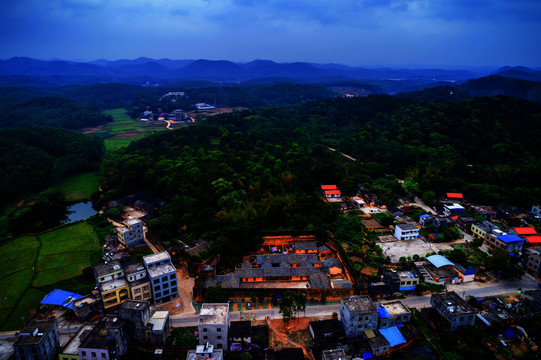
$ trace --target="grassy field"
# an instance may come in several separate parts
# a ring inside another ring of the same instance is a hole
[[[89,200],[92,193],[98,190],[98,176],[96,172],[87,173],[76,175],[68,179],[61,184],[58,189],[64,194],[66,201],[71,202],[77,202]]]
[[[22,236],[0,245],[0,250],[3,260],[0,266],[0,330],[11,330],[18,329],[22,326],[21,315],[29,319],[38,308],[41,300],[54,284],[82,275],[83,270],[98,262],[100,257],[100,244],[90,225],[82,222],[69,225],[35,236]],[[64,290],[73,290],[66,287]]]
[[[166,130],[166,122],[142,122],[131,119],[128,116],[125,109],[114,109],[105,111],[105,113],[113,117],[114,121],[106,125],[99,133],[110,135],[110,137],[105,139],[105,145],[107,150],[115,150],[127,146],[132,141],[140,138],[146,135],[158,131]]]

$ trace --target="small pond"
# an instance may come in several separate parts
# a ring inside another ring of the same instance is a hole
[[[68,218],[63,223],[71,223],[77,221],[86,219],[98,213],[92,207],[92,202],[82,202],[69,206],[68,207]]]

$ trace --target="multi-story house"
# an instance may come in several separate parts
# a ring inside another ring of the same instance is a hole
[[[127,322],[119,317],[111,315],[105,315],[95,326],[80,345],[78,350],[80,360],[117,360],[128,352],[128,336],[126,328]]]
[[[78,349],[81,344],[86,338],[90,333],[93,328],[96,325],[92,323],[88,323],[83,325],[66,345],[59,353],[58,358],[60,360],[80,360],[79,353]]]
[[[524,240],[517,236],[508,234],[496,236],[491,234],[487,234],[485,238],[484,242],[488,247],[493,249],[499,247],[505,249],[508,253],[513,254],[517,254],[522,251]]]
[[[128,322],[128,331],[131,338],[138,341],[144,341],[145,339],[146,328],[151,316],[150,303],[149,301],[135,300],[127,300],[120,306],[119,315],[120,317]]]
[[[143,224],[141,220],[137,219],[131,219],[123,221],[125,227],[119,227],[115,230],[118,234],[118,238],[122,245],[123,245],[127,248],[131,248],[144,243],[144,233]]]
[[[204,303],[201,308],[199,315],[198,331],[199,333],[199,342],[201,346],[208,343],[215,346],[219,349],[227,349],[228,339],[229,315],[229,305],[226,303]]]
[[[449,292],[436,293],[431,295],[431,306],[445,319],[450,323],[450,328],[452,331],[474,325],[476,316],[476,311],[465,301],[453,291]]]
[[[224,349],[215,349],[213,345],[206,344],[204,345],[200,345],[196,347],[196,350],[189,350],[186,357],[186,360],[223,360],[224,356]]]
[[[486,220],[481,223],[471,225],[471,230],[474,236],[478,238],[483,239],[489,234],[501,235],[503,232],[498,226]]]
[[[365,330],[376,330],[378,327],[378,312],[377,307],[368,296],[352,296],[350,297],[342,298],[340,306],[340,320],[344,328],[347,337],[352,338],[361,336]]]
[[[59,348],[59,338],[57,328],[56,320],[34,320],[22,329],[18,339],[13,345],[14,352],[16,360],[56,360]]]
[[[167,338],[169,335],[171,326],[170,319],[168,311],[156,311],[149,320],[146,327],[145,342],[156,345],[165,345]]]
[[[411,311],[400,301],[393,301],[386,303],[382,303],[380,308],[378,308],[379,318],[379,328],[382,329],[388,328],[396,325],[409,323],[411,319]]]
[[[137,300],[152,300],[152,295],[150,279],[147,276],[147,271],[145,267],[142,263],[136,263],[125,266],[125,273],[128,283],[130,290],[130,295],[132,299]]]
[[[143,257],[143,261],[148,273],[151,284],[153,298],[155,303],[161,303],[169,301],[177,297],[178,295],[177,279],[176,274],[176,269],[172,264],[171,259],[168,253],[166,251],[156,254],[148,255]]]
[[[396,224],[394,236],[399,240],[407,240],[416,239],[419,235],[419,230],[415,225],[411,224],[398,224],[397,226]]]
[[[523,259],[526,271],[530,274],[535,277],[539,277],[541,273],[541,248],[527,248],[524,254],[525,255]]]
[[[125,278],[125,273],[123,268],[121,267],[120,262],[116,260],[93,266],[97,284],[101,295],[104,308],[107,309],[121,304],[130,297],[128,283]]]

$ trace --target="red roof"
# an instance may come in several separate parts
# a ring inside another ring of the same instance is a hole
[[[457,221],[459,217],[457,214],[456,216],[453,216],[449,218],[453,220],[453,221]]]
[[[335,185],[321,185],[321,189],[324,190],[336,190],[337,188],[337,186]]]
[[[339,195],[341,194],[340,190],[326,190],[325,193],[325,195]]]
[[[541,236],[537,235],[535,236],[527,236],[525,237],[526,241],[530,244],[541,245]]]
[[[455,198],[462,199],[463,197],[462,193],[447,193],[447,198]]]
[[[518,235],[537,235],[535,228],[531,227],[516,227],[512,228]]]

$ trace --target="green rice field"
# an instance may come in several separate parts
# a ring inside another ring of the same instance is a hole
[[[59,186],[59,190],[64,194],[66,201],[71,203],[89,200],[92,193],[98,190],[98,176],[96,172],[90,172],[77,175],[67,179]]]
[[[29,235],[18,237],[0,245],[0,251],[3,260],[0,264],[0,330],[16,330],[21,328],[22,324],[21,317],[28,319],[36,312],[42,299],[51,288],[58,282],[74,278],[82,274],[83,270],[98,262],[101,254],[100,249],[100,244],[91,226],[83,222],[79,222],[61,227],[38,235]]]

